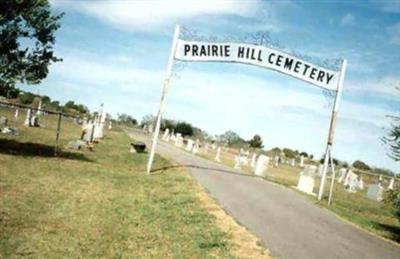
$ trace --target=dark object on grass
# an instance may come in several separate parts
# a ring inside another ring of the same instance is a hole
[[[146,144],[142,142],[133,142],[135,143],[131,143],[131,147],[130,152],[133,153],[142,153],[144,152],[146,148]]]

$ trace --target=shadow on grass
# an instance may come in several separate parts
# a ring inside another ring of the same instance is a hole
[[[379,223],[375,222],[377,223],[375,223],[377,227],[390,233],[391,235],[391,239],[396,242],[399,243],[400,243],[400,227],[396,226]]]
[[[162,173],[166,170],[176,168],[191,168],[202,169],[211,171],[215,171],[225,173],[231,174],[244,176],[249,177],[258,177],[258,176],[247,174],[242,173],[235,171],[224,169],[213,167],[207,167],[189,164],[185,164],[187,165],[174,165],[158,168],[151,170],[151,173]]]
[[[26,142],[19,142],[14,140],[6,139],[0,139],[0,153],[11,155],[21,156],[36,157],[46,157],[61,158],[75,160],[79,160],[89,162],[94,162],[83,154],[63,151],[61,150],[58,151],[57,156],[54,155],[54,146],[36,143]]]

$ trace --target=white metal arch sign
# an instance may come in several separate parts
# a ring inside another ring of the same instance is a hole
[[[334,91],[336,93],[331,120],[324,162],[324,168],[319,191],[318,198],[322,199],[323,188],[329,161],[333,165],[331,151],[339,102],[341,94],[346,66],[346,60],[342,60],[341,68],[337,71],[325,68],[294,56],[281,50],[258,45],[242,43],[219,43],[190,41],[179,39],[179,25],[176,25],[171,52],[168,63],[166,76],[162,93],[160,107],[157,117],[156,127],[154,133],[152,145],[147,167],[147,173],[150,172],[159,133],[161,119],[164,108],[165,97],[168,89],[174,59],[175,60],[194,62],[227,62],[248,64],[277,71],[330,91]],[[333,180],[330,187],[332,191]]]

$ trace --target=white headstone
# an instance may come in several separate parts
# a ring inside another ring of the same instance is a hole
[[[323,164],[319,164],[318,171],[318,175],[321,176],[322,176],[324,165]]]
[[[31,126],[31,122],[32,112],[30,108],[27,110],[26,120],[25,118],[24,125],[27,126]]]
[[[389,183],[388,189],[390,190],[394,190],[394,178],[391,178],[390,182]]]
[[[304,167],[304,156],[300,156],[300,167]]]
[[[14,118],[17,119],[19,114],[19,108],[16,108]]]
[[[197,154],[198,153],[200,144],[199,143],[199,139],[197,139],[193,147],[192,152],[193,154]]]
[[[167,137],[169,134],[169,129],[167,129],[169,128],[165,129],[162,139],[162,140],[166,141]]]
[[[150,124],[148,127],[148,131],[149,133],[153,133],[153,124]]]
[[[350,170],[349,171],[346,176],[345,183],[346,183],[345,186],[347,190],[347,191],[352,192],[356,192],[357,189],[359,185],[358,176],[358,175],[354,173]]]
[[[36,114],[37,115],[41,115],[42,104],[42,100],[40,99],[38,107]]]
[[[379,183],[377,184],[372,184],[368,186],[368,190],[366,196],[368,198],[377,201],[382,201],[383,199],[384,188]]]
[[[112,128],[112,121],[110,120],[109,122],[108,129],[111,130]]]
[[[346,168],[340,168],[339,170],[339,174],[338,183],[339,183],[343,182],[346,177]]]
[[[234,159],[235,164],[234,165],[235,170],[236,169],[240,169],[241,167],[240,168],[241,165],[240,156],[235,156]]]
[[[293,167],[295,167],[296,164],[295,159],[296,158],[292,158],[290,161],[290,165]]]
[[[215,158],[215,161],[220,162],[221,162],[220,157],[221,147],[218,147],[217,150]]]
[[[275,156],[275,167],[278,167],[279,166],[279,162],[280,158],[279,156]]]
[[[358,183],[358,188],[361,190],[365,189],[364,188],[364,184],[362,176],[361,175]]]
[[[189,152],[191,152],[193,148],[193,140],[192,139],[188,139],[187,142],[186,150]]]
[[[182,133],[178,133],[176,134],[176,138],[175,145],[178,147],[182,147],[183,145],[183,138],[181,134]]]
[[[253,168],[254,170],[256,163],[257,154],[254,152],[252,156],[251,163],[250,164],[251,168]]]
[[[297,187],[297,189],[303,192],[312,195],[316,195],[313,193],[314,185],[315,181],[313,176],[303,172],[301,172],[300,175]]]
[[[262,177],[266,176],[266,172],[268,168],[269,161],[269,157],[264,155],[260,155],[257,160],[255,170],[255,175],[262,176]]]

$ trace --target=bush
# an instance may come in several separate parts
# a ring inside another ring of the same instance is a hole
[[[367,164],[362,161],[358,160],[357,160],[353,163],[353,167],[361,170],[370,170],[370,168]]]

